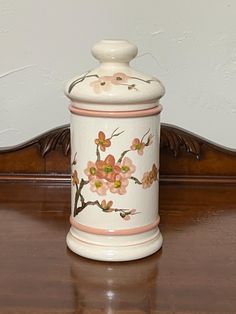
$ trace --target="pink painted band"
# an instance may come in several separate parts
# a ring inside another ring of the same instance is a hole
[[[153,229],[158,225],[160,221],[160,217],[158,215],[158,217],[153,223],[143,226],[134,228],[124,229],[115,230],[111,229],[106,229],[96,228],[84,225],[79,223],[71,216],[70,218],[70,222],[72,226],[81,231],[82,231],[93,234],[102,235],[112,235],[116,236],[125,235],[131,235],[143,233],[149,231]]]
[[[100,117],[107,117],[114,118],[112,117],[120,118],[135,117],[139,117],[150,116],[159,114],[162,110],[162,106],[160,105],[157,106],[153,108],[141,110],[127,111],[106,111],[90,110],[82,109],[72,106],[74,105],[69,105],[69,110],[73,113],[77,115],[87,116]]]
[[[131,246],[129,247],[134,247],[136,245],[142,245],[146,243],[150,243],[150,240],[156,239],[156,234],[154,237],[150,239],[149,237],[147,240],[140,242],[136,244],[127,244],[126,242],[125,246],[127,247]],[[79,238],[71,232],[70,231],[70,236],[71,236],[78,241],[83,243],[87,245],[92,245],[94,244],[88,241],[83,240],[80,238]],[[104,244],[95,243],[96,246],[105,247],[106,247],[108,246]]]

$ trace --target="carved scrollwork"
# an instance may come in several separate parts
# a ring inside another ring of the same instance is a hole
[[[42,157],[45,157],[49,152],[57,150],[61,148],[62,151],[65,156],[67,156],[70,150],[70,130],[69,125],[67,125],[53,130],[47,133],[41,137],[38,141],[39,146]]]
[[[185,133],[187,132],[175,127],[166,125],[162,125],[161,130],[161,144],[160,142],[161,147],[165,147],[171,151],[174,155],[176,157],[177,157],[180,151],[186,151],[186,152],[194,155],[198,160],[200,159],[201,147],[201,141],[194,136],[189,133]]]

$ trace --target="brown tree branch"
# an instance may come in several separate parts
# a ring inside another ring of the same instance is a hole
[[[143,185],[142,184],[142,182],[140,180],[133,176],[132,176],[129,178],[135,182],[135,184]]]
[[[117,162],[120,163],[125,155],[131,150],[127,150],[123,152],[122,153],[120,157]]]
[[[90,77],[94,77],[99,78],[99,76],[95,74],[93,75],[86,75],[91,71],[87,72],[83,77],[77,79],[71,83],[68,89],[68,93],[70,94],[72,90],[77,84],[82,82],[83,81],[85,80],[83,79]]]
[[[99,144],[97,144],[96,147],[96,152],[97,160],[98,162],[101,158],[99,148]]]

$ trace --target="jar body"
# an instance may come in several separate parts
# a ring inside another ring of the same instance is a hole
[[[150,110],[150,114],[140,115],[131,112],[125,115],[94,114],[90,115],[81,114],[81,110],[71,110],[71,152],[72,174],[72,187],[71,191],[72,205],[70,222],[71,228],[67,237],[67,243],[70,249],[81,256],[104,261],[123,261],[141,258],[156,252],[162,246],[162,237],[158,227],[159,219],[158,210],[159,164],[160,116],[158,111]]]

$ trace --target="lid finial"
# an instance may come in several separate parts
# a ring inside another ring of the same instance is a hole
[[[112,62],[125,63],[129,63],[136,56],[138,52],[138,48],[133,44],[128,41],[124,40],[101,40],[101,41],[95,44],[92,49],[92,53],[95,58],[101,62]]]

